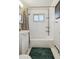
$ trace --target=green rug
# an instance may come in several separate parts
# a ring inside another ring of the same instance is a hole
[[[50,48],[38,48],[34,47],[33,49],[32,47],[30,54],[29,54],[32,58],[33,59],[54,59],[54,57],[52,53]]]

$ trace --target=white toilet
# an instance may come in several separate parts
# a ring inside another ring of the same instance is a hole
[[[21,55],[20,54],[19,59],[33,59],[28,55]]]

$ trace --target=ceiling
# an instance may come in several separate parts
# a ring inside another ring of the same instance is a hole
[[[57,2],[58,1],[60,0],[20,0],[24,5],[25,6],[30,6],[28,7],[35,6],[49,6],[53,5],[54,6]]]

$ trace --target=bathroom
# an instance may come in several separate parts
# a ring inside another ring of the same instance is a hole
[[[19,5],[19,59],[41,59],[39,58],[44,59],[60,59],[60,1],[58,0],[20,0]],[[37,55],[38,53],[43,54],[44,50],[45,52],[47,51],[51,53],[46,54],[48,55],[42,56],[38,55],[38,58]],[[34,51],[36,52],[34,55]],[[44,57],[47,56],[47,58]]]

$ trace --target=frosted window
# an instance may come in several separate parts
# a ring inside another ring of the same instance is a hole
[[[38,15],[34,15],[34,21],[39,21],[39,16]]]
[[[44,20],[44,15],[39,15],[39,20],[42,21]]]
[[[39,22],[44,21],[44,15],[38,14],[36,15],[34,15],[34,21],[35,21]]]

